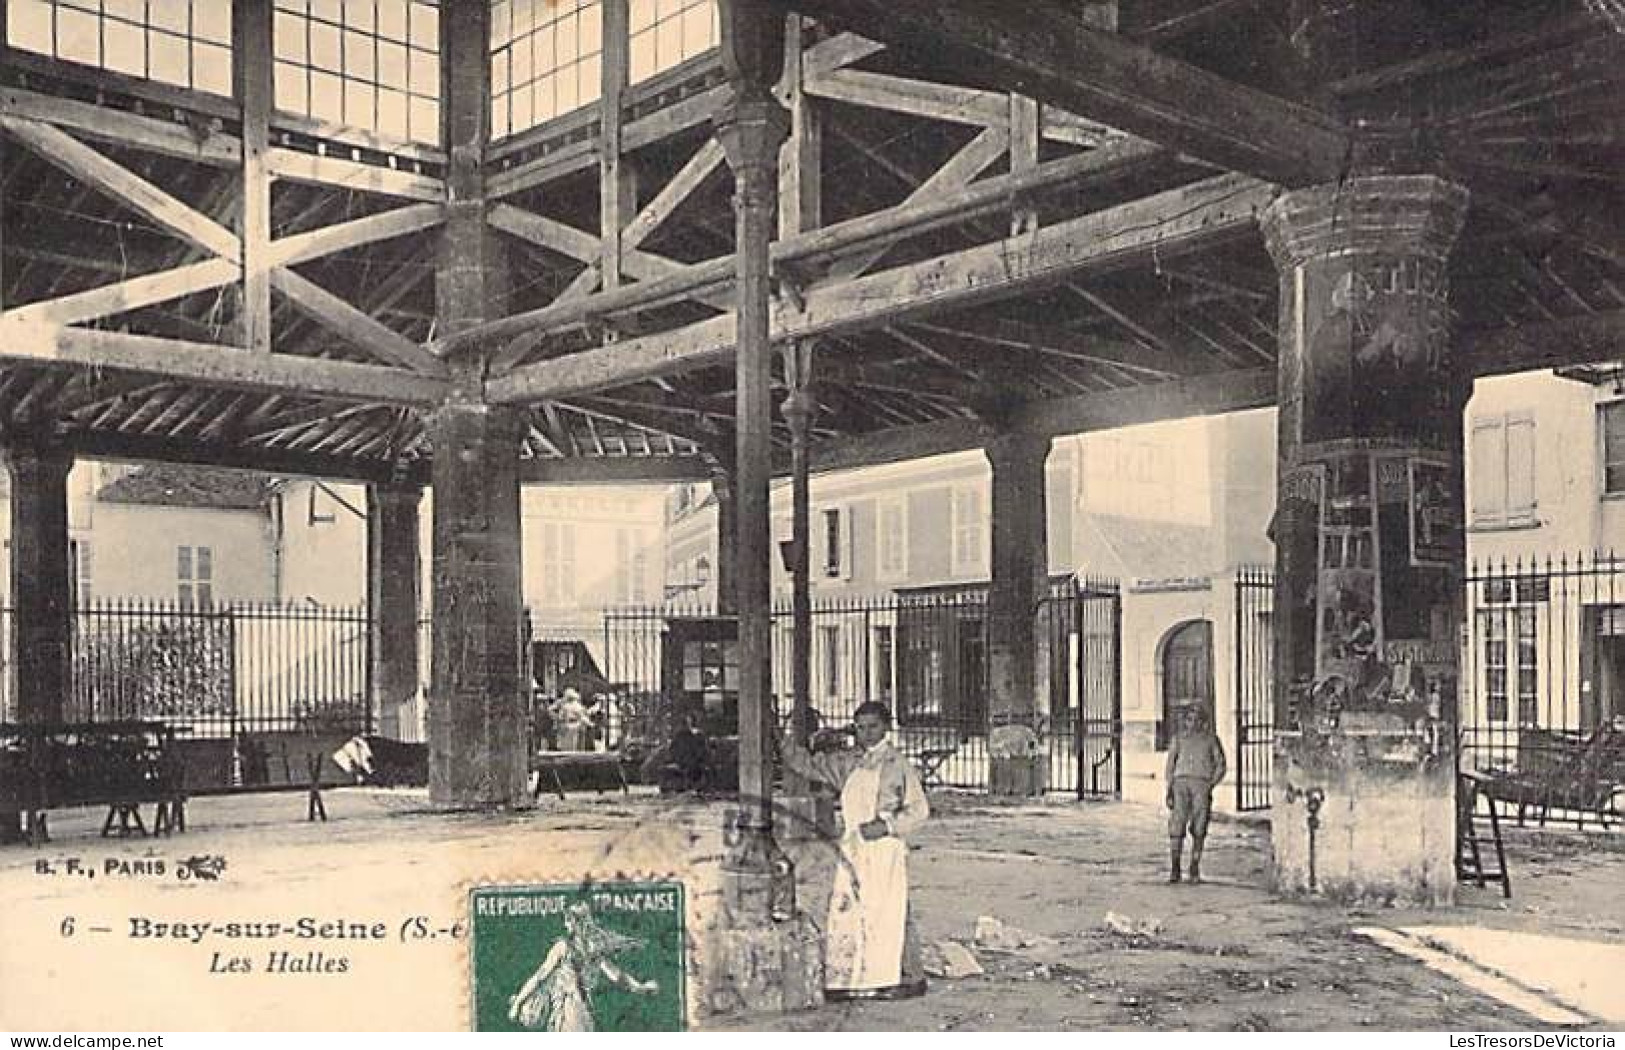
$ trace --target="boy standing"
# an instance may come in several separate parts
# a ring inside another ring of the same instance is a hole
[[[1192,884],[1201,882],[1200,863],[1210,816],[1213,787],[1226,776],[1227,764],[1223,748],[1217,736],[1206,723],[1205,710],[1198,700],[1181,700],[1176,705],[1177,732],[1169,745],[1166,768],[1167,790],[1166,803],[1170,811],[1169,826],[1171,868],[1169,883],[1181,882],[1181,855],[1187,829],[1193,841],[1189,877]]]

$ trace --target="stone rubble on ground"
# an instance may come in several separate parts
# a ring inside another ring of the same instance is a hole
[[[983,915],[978,918],[974,930],[973,941],[977,947],[987,950],[1003,952],[1016,952],[1025,949],[1051,949],[1059,943],[1054,938],[1029,932],[1005,923],[995,917]]]
[[[958,941],[947,939],[928,944],[924,950],[924,968],[928,976],[946,979],[960,979],[984,974],[985,970],[972,950]]]
[[[1104,927],[1114,934],[1126,937],[1137,937],[1152,938],[1161,934],[1165,927],[1161,920],[1154,917],[1147,917],[1138,921],[1109,909],[1103,920]]]

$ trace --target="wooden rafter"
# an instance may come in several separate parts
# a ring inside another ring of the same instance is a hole
[[[237,169],[242,164],[241,139],[196,121],[191,123],[123,111],[7,86],[0,86],[0,116],[13,117],[69,130],[91,139],[216,168]],[[272,147],[267,156],[267,173],[281,179],[338,189],[371,193],[429,202],[443,202],[446,193],[439,178],[328,154],[309,153],[283,147]]]
[[[887,110],[938,122],[979,126],[1010,131],[1009,96],[997,92],[851,69],[837,69],[808,78],[806,91],[821,98],[858,106]],[[1045,139],[1092,147],[1114,134],[1110,128],[1054,108],[1044,111],[1041,126]]]
[[[274,287],[302,312],[373,356],[387,362],[405,366],[428,375],[445,375],[448,371],[445,362],[422,346],[408,339],[345,300],[289,269],[277,268],[271,274]]]
[[[980,132],[921,183],[902,203],[902,207],[914,205],[964,188],[1007,152],[1011,140],[1008,129],[989,127]],[[897,241],[893,238],[867,248],[863,252],[837,260],[830,268],[825,280],[836,281],[853,278],[871,269]]]
[[[1119,265],[1154,250],[1169,256],[1203,241],[1233,236],[1252,227],[1256,213],[1274,198],[1275,190],[1244,177],[1222,176],[1088,215],[1029,235],[810,291],[803,310],[779,312],[775,320],[774,340],[811,337],[829,331],[883,326],[915,315],[964,307],[1049,282],[1084,269]],[[487,382],[488,394],[500,402],[519,402],[581,393],[640,378],[672,373],[727,360],[734,341],[734,317],[730,314],[661,335],[622,341],[614,346],[523,367]]]
[[[445,396],[449,385],[437,378],[396,368],[276,354],[256,354],[226,346],[87,329],[7,322],[0,325],[0,361],[46,365],[115,369],[168,378],[202,385],[277,393],[294,392],[339,400],[421,405],[435,403]]]
[[[121,203],[183,238],[219,256],[236,259],[240,251],[239,239],[232,232],[135,173],[111,160],[58,129],[35,121],[0,115],[0,127],[41,156],[76,178],[105,192]]]
[[[1107,366],[1151,378],[1166,378],[1201,371],[1204,365],[1200,356],[1164,347],[1130,344],[1046,325],[994,317],[961,315],[945,322],[918,324],[917,328],[923,332],[954,335],[995,346],[1025,348],[1082,364]]]
[[[500,202],[488,211],[487,220],[493,227],[535,245],[590,264],[599,264],[602,252],[602,241],[600,237],[576,227]],[[685,264],[650,253],[630,248],[622,243],[621,265],[625,273],[640,280],[651,280],[672,275],[688,269]]]
[[[930,0],[779,0],[782,6],[886,42],[899,52],[920,54],[937,65],[947,61],[998,79],[1041,101],[1234,170],[1291,186],[1333,181],[1347,162],[1349,134],[1330,116],[1238,84],[1110,34],[1088,28],[1062,5]]]
[[[78,324],[225,286],[239,279],[242,269],[235,260],[221,257],[146,274],[54,299],[30,303],[7,312],[8,316],[60,324]],[[274,240],[264,250],[268,265],[289,266],[433,227],[443,219],[442,209],[435,205],[414,205]]]
[[[1112,178],[1140,168],[1166,156],[1160,148],[1137,142],[1125,142],[1039,165],[1028,174],[988,177],[958,192],[832,224],[777,241],[773,247],[774,264],[795,263],[809,268],[899,236],[914,236],[1004,210],[1014,195],[1095,178]],[[695,298],[702,291],[725,291],[732,283],[734,264],[731,256],[696,264],[674,276],[568,302],[522,312],[467,329],[441,340],[436,348],[447,356],[483,344],[517,339],[518,353],[511,348],[492,359],[495,371],[503,371],[524,358],[524,349],[540,337],[621,313],[648,309],[654,303]]]

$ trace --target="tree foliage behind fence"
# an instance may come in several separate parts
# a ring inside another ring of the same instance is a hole
[[[308,606],[250,604],[186,607],[174,602],[99,602],[74,611],[71,664],[74,685],[64,704],[63,717],[73,721],[160,720],[183,727],[194,736],[228,736],[240,731],[366,729],[371,726],[368,680],[369,621],[366,610]],[[13,674],[7,668],[1,714],[7,721],[16,718]],[[6,639],[5,660],[12,659],[13,612],[0,609]]]
[[[227,616],[172,615],[146,618],[112,617],[92,611],[79,617],[80,627],[73,650],[74,720],[103,721],[130,719],[186,722],[230,717],[234,702],[232,620]]]

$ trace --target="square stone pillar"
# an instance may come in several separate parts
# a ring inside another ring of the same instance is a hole
[[[1264,214],[1262,229],[1280,272],[1279,488],[1276,524],[1274,842],[1276,882],[1283,891],[1344,899],[1447,904],[1454,892],[1455,734],[1464,568],[1461,412],[1467,387],[1450,365],[1447,256],[1464,217],[1466,191],[1431,176],[1376,176],[1287,193]]]
[[[6,448],[12,491],[11,586],[15,651],[15,708],[19,723],[61,722],[64,717],[67,697],[71,694],[72,583],[67,482],[73,463],[72,455],[59,449],[20,443]]]
[[[420,682],[419,626],[421,561],[418,519],[423,490],[417,485],[374,484],[368,488],[367,542],[368,546],[369,665],[372,706],[377,715],[377,732],[386,738],[401,740],[416,728],[410,725]]]
[[[522,645],[522,610],[519,455],[523,421],[519,411],[469,403],[448,403],[431,414],[428,424],[433,444],[433,653],[428,719],[431,804],[449,808],[517,805],[525,802],[529,747]]]
[[[1046,464],[1052,440],[1018,431],[999,431],[984,444],[991,470],[991,582],[988,600],[988,675],[990,738],[990,790],[997,795],[1040,795],[1047,782],[1047,750],[1039,736],[1039,682],[1048,680],[1047,670],[1039,671],[1047,649],[1039,644],[1038,606],[1048,589]]]

